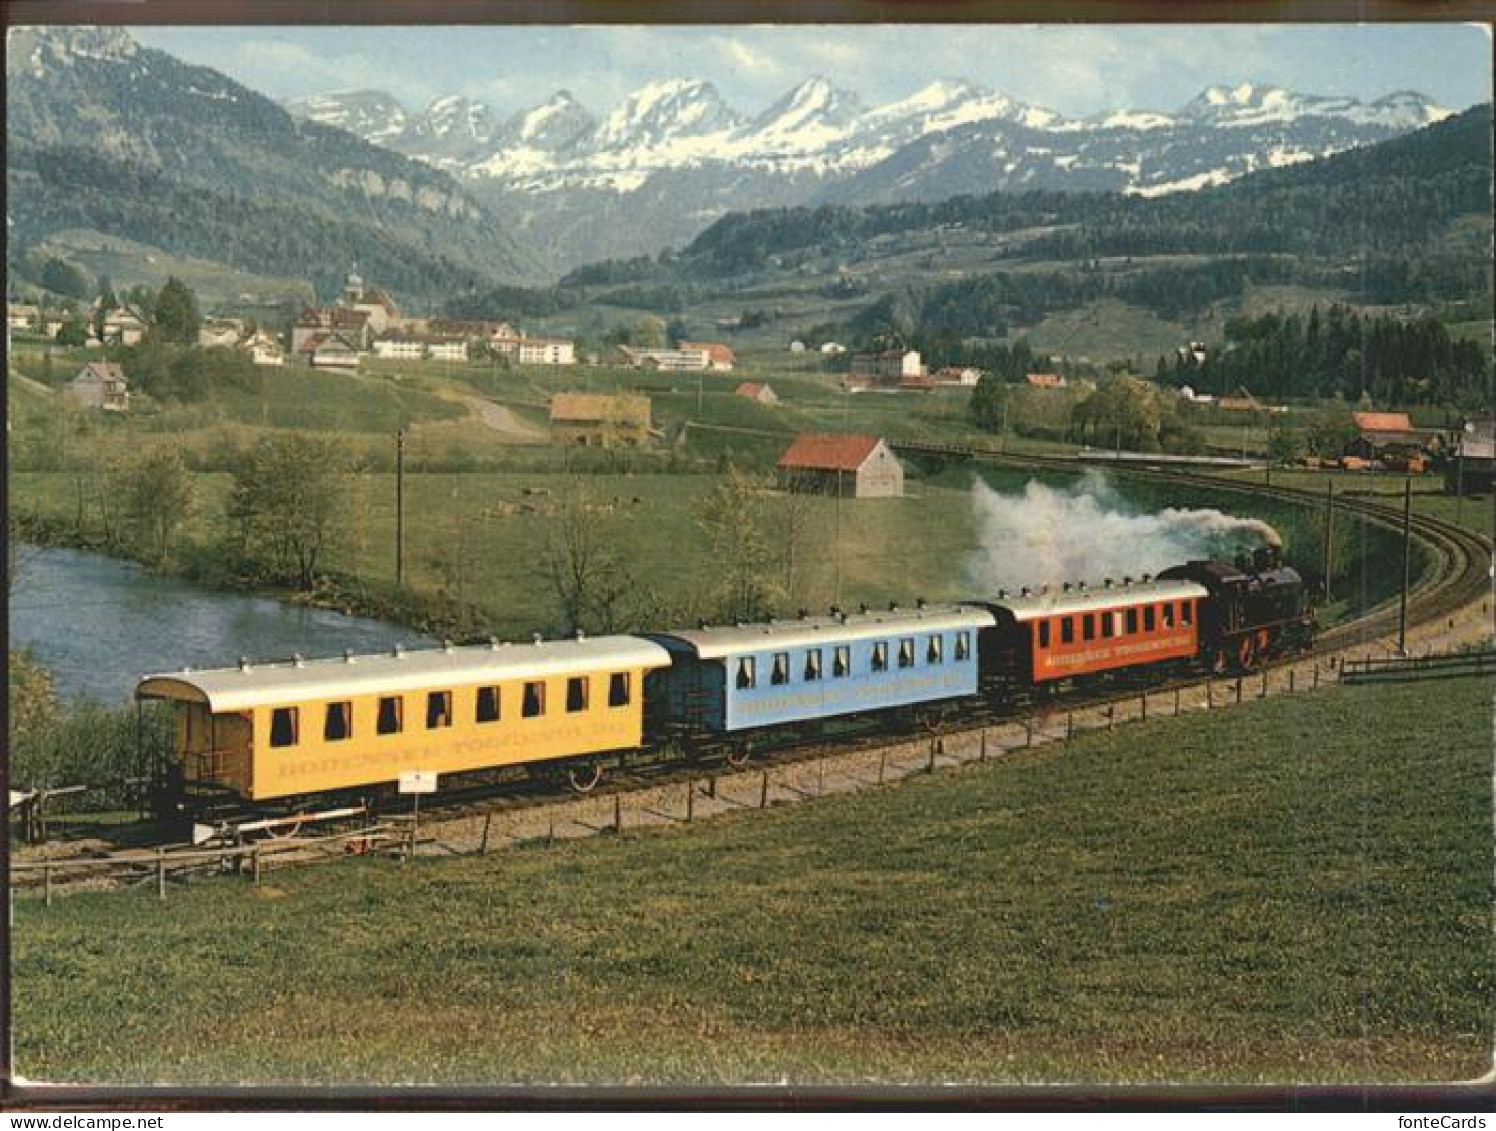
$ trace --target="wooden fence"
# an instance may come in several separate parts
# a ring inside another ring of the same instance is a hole
[[[1345,683],[1352,684],[1466,677],[1496,674],[1496,649],[1458,653],[1434,654],[1421,657],[1368,657],[1345,660],[1342,666],[1342,678]]]

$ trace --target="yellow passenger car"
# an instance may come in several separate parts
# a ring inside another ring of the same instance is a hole
[[[167,700],[175,705],[174,775],[188,793],[223,792],[258,801],[385,784],[413,771],[447,774],[638,748],[642,744],[644,675],[671,662],[666,649],[642,638],[614,637],[385,653],[153,675],[142,678],[135,693],[138,700]]]

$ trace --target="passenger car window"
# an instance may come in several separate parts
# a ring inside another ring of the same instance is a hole
[[[380,697],[376,729],[378,734],[384,735],[400,733],[403,727],[403,698],[398,696]]]
[[[351,736],[351,703],[347,701],[327,704],[324,726],[324,741],[343,741]]]
[[[285,747],[297,744],[298,720],[298,708],[292,707],[273,708],[270,732],[270,747]]]
[[[1161,606],[1162,622],[1164,628],[1172,628],[1174,625],[1174,602],[1166,602]]]
[[[775,653],[772,660],[771,685],[782,685],[789,682],[789,653]]]
[[[1126,633],[1133,634],[1138,632],[1138,611],[1135,607],[1126,611]]]
[[[1046,619],[1038,622],[1038,640],[1040,648],[1048,648],[1050,643],[1050,622]]]
[[[1193,604],[1189,601],[1185,601],[1181,603],[1181,623],[1185,625],[1190,625],[1193,621]]]
[[[888,646],[886,642],[878,642],[873,645],[871,660],[871,670],[875,672],[882,672],[888,669]]]
[[[822,653],[820,649],[809,649],[805,654],[805,662],[803,679],[808,682],[821,680],[822,668]]]
[[[1100,613],[1100,620],[1101,636],[1104,638],[1109,638],[1115,635],[1115,618],[1116,614],[1111,612]]]
[[[522,716],[527,718],[542,716],[545,712],[545,695],[546,687],[543,681],[525,682],[522,706]]]
[[[566,710],[571,714],[587,710],[589,698],[589,681],[587,677],[573,677],[568,679],[567,684]]]
[[[966,631],[957,632],[955,643],[954,658],[958,661],[964,661],[969,657],[970,649],[970,634]]]
[[[499,688],[495,686],[478,687],[475,708],[475,722],[484,723],[500,720],[500,695]]]
[[[900,640],[898,662],[900,668],[913,667],[915,660],[915,642],[911,637]]]
[[[1061,642],[1066,644],[1074,642],[1074,618],[1070,616],[1066,616],[1061,619],[1060,624],[1060,634]]]
[[[933,664],[941,664],[943,657],[943,638],[938,635],[931,635],[927,642],[927,662]]]
[[[452,726],[452,692],[449,690],[428,692],[426,719],[426,729],[438,729]]]
[[[755,688],[756,682],[755,661],[753,657],[740,657],[738,664],[736,683],[737,688],[742,690]]]
[[[630,701],[629,673],[614,673],[610,676],[608,705],[612,707],[626,706]]]
[[[851,670],[850,653],[850,646],[838,646],[834,648],[833,659],[833,677],[837,678],[849,676]]]
[[[1088,614],[1083,615],[1082,622],[1082,638],[1087,641],[1094,639],[1096,634],[1095,629],[1095,614]]]
[[[1154,606],[1150,605],[1143,608],[1143,626],[1144,630],[1149,632],[1154,631],[1156,624],[1156,615]]]

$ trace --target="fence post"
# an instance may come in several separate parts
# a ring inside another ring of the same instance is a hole
[[[253,884],[258,885],[261,880],[261,852],[260,847],[257,843],[251,850],[251,864],[252,880]]]
[[[1174,689],[1174,708],[1173,713],[1176,717],[1180,714],[1181,704],[1181,690],[1177,685]]]
[[[884,784],[886,767],[886,759],[887,753],[886,748],[880,748],[880,753],[878,773],[878,785]]]
[[[1238,705],[1242,702],[1243,690],[1243,676],[1237,675],[1235,683],[1235,700]]]
[[[1115,704],[1108,704],[1106,709],[1107,727],[1108,731],[1113,731],[1115,724]]]
[[[553,846],[555,834],[555,822],[554,813],[548,814],[547,847]]]
[[[985,727],[980,731],[979,761],[984,763],[987,759],[988,753],[988,733]]]
[[[1140,694],[1141,714],[1141,721],[1146,721],[1148,717],[1148,703],[1146,689]]]
[[[1313,668],[1312,686],[1314,690],[1318,689],[1320,681],[1320,663],[1316,661]]]
[[[768,786],[768,779],[767,772],[765,769],[761,774],[760,803],[758,808],[763,809],[767,808]]]
[[[1067,711],[1066,720],[1066,730],[1065,741],[1068,743],[1072,740],[1073,730],[1074,711]]]
[[[936,760],[937,740],[933,737],[929,740],[927,767],[926,772],[932,775],[935,771],[936,765]]]
[[[1262,671],[1262,684],[1259,698],[1266,698],[1268,695],[1269,681],[1269,668],[1265,662]]]
[[[694,793],[695,795],[694,781],[687,781],[686,804],[686,814],[685,819],[687,823],[693,822],[694,816]]]
[[[824,794],[824,775],[825,759],[817,759],[817,786],[816,793],[818,797]]]
[[[50,906],[53,898],[52,869],[50,862],[43,867],[44,885],[44,906]]]
[[[623,836],[623,822],[621,800],[622,794],[614,793],[614,829],[617,836]]]
[[[157,849],[157,877],[158,899],[166,900],[166,866],[164,849]]]
[[[488,812],[485,816],[479,851],[480,855],[486,855],[488,848],[492,817],[492,813]]]
[[[715,774],[711,774],[708,779],[708,796],[715,800],[717,796],[717,779]]]
[[[1296,669],[1292,667],[1289,668],[1288,691],[1292,694],[1295,690],[1295,683]]]
[[[1033,716],[1031,715],[1025,719],[1026,739],[1025,743],[1026,747],[1031,747],[1033,739]]]

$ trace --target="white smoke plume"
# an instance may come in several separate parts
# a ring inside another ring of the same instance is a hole
[[[1095,584],[1107,578],[1137,577],[1197,558],[1230,559],[1240,551],[1282,544],[1278,532],[1263,520],[1236,517],[1214,509],[1166,508],[1154,514],[1136,513],[1117,495],[1104,475],[1093,470],[1072,486],[1056,488],[1031,480],[1019,494],[1001,494],[979,480],[972,491],[980,545],[968,568],[969,579],[979,592],[1079,581]]]

